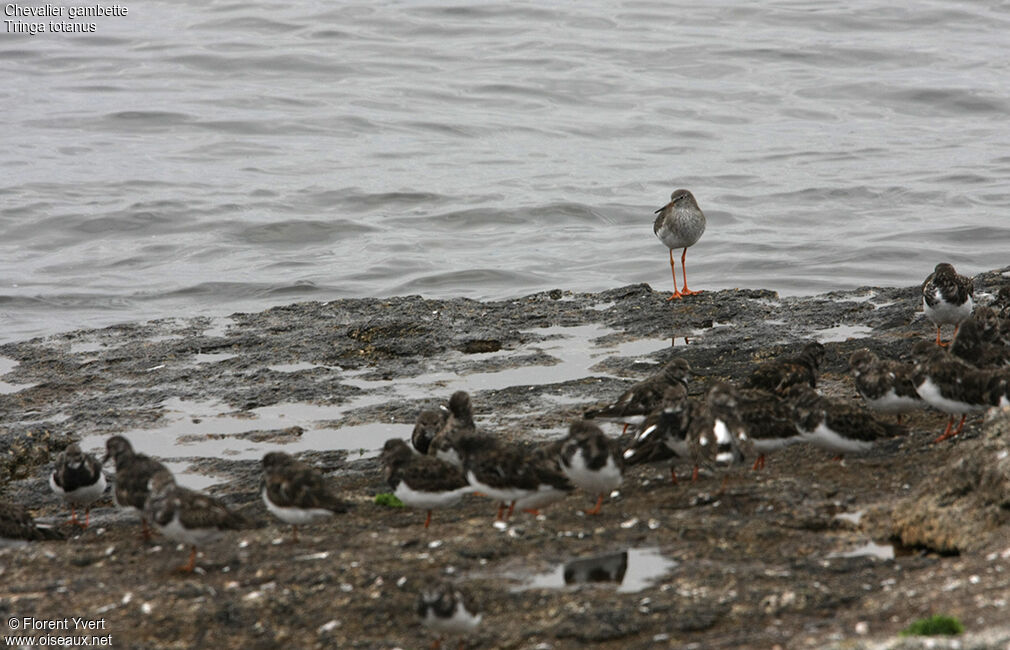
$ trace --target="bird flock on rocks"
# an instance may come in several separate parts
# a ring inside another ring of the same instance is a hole
[[[685,461],[692,467],[691,480],[726,467],[750,463],[753,470],[763,469],[766,455],[794,444],[809,444],[840,455],[868,452],[878,441],[903,435],[902,414],[931,407],[950,416],[937,443],[962,433],[967,416],[1010,404],[1010,290],[1004,289],[991,306],[975,306],[972,280],[958,274],[950,264],[938,264],[921,286],[924,315],[936,326],[936,340],[916,343],[909,359],[882,359],[867,349],[857,350],[849,359],[852,377],[864,404],[824,395],[817,391],[818,372],[825,355],[824,345],[812,340],[788,355],[757,364],[739,385],[717,381],[690,395],[692,367],[678,356],[606,404],[586,411],[560,439],[531,444],[504,440],[476,427],[469,393],[456,391],[445,404],[419,411],[410,440],[388,439],[380,455],[388,488],[404,505],[426,512],[424,527],[431,526],[433,510],[452,508],[467,495],[483,495],[496,505],[496,521],[508,520],[517,509],[534,514],[580,489],[594,505],[583,512],[597,516],[605,499],[621,486],[626,467],[645,463],[669,466],[671,481],[677,483],[676,462]],[[72,443],[58,455],[48,482],[71,509],[70,525],[89,526],[91,505],[102,496],[108,484],[102,466],[111,459],[115,467],[113,494],[117,506],[138,511],[145,539],[151,537],[150,526],[166,538],[190,546],[189,561],[178,569],[193,572],[198,549],[251,522],[212,496],[180,486],[162,462],[134,450],[128,439],[118,435],[109,438],[101,462]],[[292,528],[292,542],[298,542],[298,528],[346,512],[351,507],[318,469],[283,452],[270,452],[262,458],[262,500],[267,511]],[[441,633],[465,634],[477,628],[482,614],[458,584],[444,582],[427,586],[417,598],[417,614],[424,624]],[[669,248],[676,289],[673,249],[692,246],[704,230],[704,217],[690,192],[678,189],[656,219],[654,232]],[[0,538],[43,540],[64,538],[59,529],[36,524],[23,506],[0,501]],[[623,426],[622,436],[608,437],[599,424],[616,423]],[[952,340],[941,341],[941,327],[953,325]],[[690,296],[684,271],[684,285],[670,299]],[[876,417],[875,413],[897,416],[896,422]],[[84,508],[84,522],[77,518],[77,508]]]

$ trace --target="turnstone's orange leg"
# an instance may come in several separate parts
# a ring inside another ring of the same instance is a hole
[[[594,508],[588,509],[583,512],[588,515],[598,515],[600,512],[603,499],[604,495],[602,493],[598,495],[598,499]]]
[[[753,466],[753,472],[764,468],[765,464],[765,457],[763,453],[758,456]]]
[[[681,292],[677,289],[677,284],[675,268],[675,260],[673,256],[673,249],[670,249],[669,256],[670,254],[670,260],[671,270],[673,275],[674,287],[674,293],[666,300],[669,301],[675,299],[680,299],[682,296]]]
[[[299,540],[298,535],[298,529],[297,525],[293,524],[292,527],[293,535],[292,539],[292,543],[298,543]]]
[[[903,424],[902,423],[902,415],[903,414],[900,413],[896,414],[896,423],[899,425]]]
[[[496,518],[496,521],[502,521],[505,509],[505,505],[504,502],[500,502]]]
[[[625,423],[621,435],[623,436],[626,432],[630,425],[628,424],[630,423]]]
[[[512,501],[510,504],[505,517],[507,519],[512,516],[515,506],[515,501]]]
[[[940,326],[937,326],[937,331],[936,342],[937,346],[945,347],[949,344],[941,341],[941,330]]]
[[[962,417],[956,430],[953,435],[959,435],[962,433],[964,425],[966,420],[967,415],[966,413],[961,415]]]
[[[184,573],[192,573],[195,568],[196,556],[197,552],[195,546],[192,546],[189,560],[187,564],[178,567],[177,571]]]
[[[682,273],[684,280],[684,285],[681,291],[681,295],[694,295],[702,292],[698,291],[689,290],[687,286],[686,271],[686,249],[684,247],[682,257]],[[672,255],[672,249],[671,252]]]
[[[142,518],[142,526],[141,539],[144,541],[148,541],[152,539],[152,534],[147,524],[146,519]]]
[[[678,481],[675,468],[671,466],[670,471],[671,479],[674,485],[679,485],[679,481]]]
[[[950,415],[948,421],[947,425],[943,433],[933,441],[934,444],[941,442],[953,436],[952,429],[953,427],[954,415]]]
[[[692,482],[696,482],[699,476],[699,468],[696,464],[693,469],[692,478]]]
[[[427,510],[427,514],[425,522],[424,527],[427,528],[429,527],[432,515],[432,510],[428,509],[430,510]]]
[[[540,514],[540,510],[538,509],[528,508],[530,509],[524,509],[523,511],[527,513],[535,516],[539,516]]]

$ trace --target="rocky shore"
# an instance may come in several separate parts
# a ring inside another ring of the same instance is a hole
[[[416,413],[461,388],[471,393],[479,427],[516,441],[558,437],[584,410],[602,405],[674,355],[686,358],[697,372],[689,392],[700,396],[712,380],[740,380],[756,363],[794,350],[806,340],[819,339],[827,349],[820,388],[829,395],[857,400],[846,360],[859,347],[896,359],[936,332],[922,317],[918,287],[868,288],[793,299],[755,290],[706,292],[674,303],[645,284],[590,294],[553,290],[507,301],[429,300],[415,296],[300,303],[222,319],[178,318],[86,330],[0,346],[5,363],[0,388],[0,498],[25,504],[40,521],[60,525],[68,514],[47,486],[54,455],[73,440],[92,452],[111,434],[125,434],[137,449],[168,460],[183,482],[204,488],[256,522],[254,526],[202,550],[194,576],[172,573],[188,552],[162,539],[140,542],[136,518],[113,509],[109,495],[96,505],[87,531],[70,530],[67,542],[0,543],[0,634],[109,635],[115,648],[425,648],[434,637],[415,621],[413,600],[424,583],[443,576],[464,583],[484,607],[484,622],[466,648],[723,648],[924,647],[924,641],[896,637],[910,622],[936,613],[957,616],[968,631],[959,648],[1010,648],[1010,414],[996,411],[969,421],[963,436],[932,445],[947,418],[926,410],[909,418],[909,433],[839,462],[819,450],[797,445],[770,456],[765,470],[736,469],[725,486],[712,475],[674,486],[661,468],[635,467],[596,518],[581,513],[594,499],[578,492],[536,517],[520,512],[505,526],[493,526],[495,504],[475,496],[436,514],[430,529],[422,528],[425,513],[375,504],[374,495],[387,491],[375,453],[387,437],[408,435]],[[298,545],[259,501],[260,456],[273,449],[288,450],[321,467],[355,506],[350,513],[302,530]],[[570,560],[629,550],[624,583],[565,586],[561,567]],[[1010,267],[974,277],[980,303],[1007,281]],[[69,621],[69,632],[12,629],[9,620]],[[101,629],[75,630],[73,618],[94,622]]]

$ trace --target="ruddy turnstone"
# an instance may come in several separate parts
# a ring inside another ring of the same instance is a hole
[[[109,438],[106,443],[106,453],[102,460],[103,466],[111,457],[116,465],[115,484],[113,494],[117,507],[132,508],[140,512],[143,529],[143,539],[150,539],[151,535],[143,512],[145,503],[149,494],[149,481],[156,472],[167,469],[163,464],[142,453],[136,453],[127,439],[117,435]]]
[[[767,361],[757,365],[743,385],[744,388],[756,388],[775,393],[781,396],[785,394],[791,385],[804,384],[816,389],[817,372],[825,354],[824,346],[815,340],[805,344],[800,354]]]
[[[626,432],[628,425],[642,423],[646,417],[660,406],[665,392],[669,386],[680,385],[686,388],[687,380],[691,373],[690,364],[684,359],[678,357],[667,363],[660,372],[653,374],[634,384],[617,398],[614,403],[597,410],[586,411],[584,415],[586,419],[612,420],[624,423]]]
[[[686,388],[682,383],[667,387],[659,407],[647,416],[633,442],[623,453],[623,459],[628,466],[643,463],[659,463],[688,457],[690,453],[687,437],[689,422],[689,405]],[[676,470],[671,461],[670,471],[672,482],[677,483]]]
[[[411,438],[412,445],[419,454],[428,454],[431,442],[439,432],[444,428],[450,413],[446,407],[440,407],[436,409],[422,409],[417,416]]]
[[[990,307],[977,307],[973,316],[962,322],[949,345],[950,354],[978,368],[998,368],[1006,366],[1010,360],[1010,348],[1001,341],[999,318]]]
[[[475,435],[475,422],[474,422],[470,397],[465,391],[456,391],[450,398],[447,409],[448,413],[443,426],[429,442],[428,454],[462,468],[462,459],[456,445],[461,437]]]
[[[505,504],[509,504],[506,519],[516,507],[530,511],[561,499],[575,488],[560,469],[557,457],[535,451],[531,452],[511,444],[488,444],[485,438],[474,436],[463,436],[457,445],[462,456],[465,477],[474,490],[499,502],[498,519],[502,519]]]
[[[450,507],[458,503],[464,495],[474,491],[460,469],[448,462],[432,456],[424,456],[414,453],[404,440],[394,438],[386,441],[380,457],[385,467],[385,477],[395,496],[407,506],[427,510],[425,527],[429,527],[433,509]]]
[[[948,345],[941,341],[941,326],[946,325],[955,325],[955,336],[959,325],[971,315],[973,307],[973,284],[970,278],[958,274],[950,263],[939,263],[922,284],[923,306],[924,313],[937,329],[936,344],[942,346]]]
[[[706,223],[705,216],[691,192],[685,189],[678,189],[673,192],[669,203],[654,212],[658,215],[654,221],[654,234],[670,249],[669,255],[674,284],[674,292],[668,300],[679,299],[683,296],[692,295],[701,292],[688,289],[686,275],[686,249],[696,243],[705,231]],[[678,248],[683,248],[681,261],[684,280],[682,289],[678,290],[673,251]]]
[[[270,452],[263,457],[262,464],[264,479],[262,498],[268,510],[279,519],[292,525],[294,542],[298,542],[298,526],[308,524],[328,518],[334,514],[347,512],[349,504],[338,497],[327,483],[319,470],[283,452]]]
[[[722,382],[716,382],[708,390],[704,403],[696,402],[691,403],[690,422],[688,433],[688,441],[690,452],[694,465],[692,480],[697,480],[699,467],[711,469],[718,465],[732,465],[742,463],[747,457],[755,455],[753,443],[740,416],[736,391],[733,387]]]
[[[968,415],[983,412],[991,406],[1001,406],[1001,388],[1007,385],[1002,371],[985,371],[976,368],[941,349],[934,348],[925,354],[918,344],[914,350],[918,354],[912,380],[920,397],[931,406],[950,415],[944,432],[933,442],[940,442],[961,433]],[[961,420],[956,429],[952,426],[956,415],[961,415]]]
[[[0,540],[15,540],[38,541],[63,539],[64,535],[59,530],[46,526],[41,526],[36,523],[27,509],[20,504],[12,503],[8,501],[0,501]]]
[[[70,523],[86,529],[89,525],[91,504],[101,497],[107,485],[101,465],[91,454],[84,454],[77,443],[72,443],[56,456],[55,467],[49,478],[50,488],[71,507],[72,513]],[[82,524],[77,518],[76,507],[85,507],[85,520]]]
[[[800,435],[793,422],[791,405],[776,394],[759,389],[750,389],[738,389],[736,393],[738,413],[746,431],[750,436],[755,451],[758,455],[753,467],[756,470],[765,467],[765,454],[802,441]]]
[[[167,538],[191,546],[191,551],[188,563],[179,567],[177,571],[189,573],[195,569],[197,547],[218,541],[227,530],[239,530],[249,526],[245,518],[229,509],[215,498],[177,485],[173,476],[169,470],[163,469],[156,472],[150,479],[150,493],[145,503],[144,514],[158,531]]]
[[[441,582],[429,586],[422,590],[416,601],[416,612],[424,626],[438,633],[463,636],[474,632],[480,625],[482,615],[473,599],[461,589],[449,582]],[[439,648],[440,638],[432,644],[432,648]],[[465,646],[461,638],[459,646],[460,650]]]
[[[900,426],[879,421],[868,412],[851,401],[831,399],[820,395],[807,385],[799,384],[790,388],[787,398],[793,405],[793,420],[805,443],[839,454],[867,452],[877,441],[899,435],[906,431]]]
[[[580,419],[570,426],[568,436],[561,441],[560,458],[562,471],[575,486],[597,496],[596,506],[584,512],[592,515],[599,514],[604,496],[621,486],[623,478],[623,460],[620,452],[612,440],[606,436],[598,426],[591,422]]]
[[[881,359],[868,349],[863,348],[850,355],[849,363],[856,388],[869,408],[880,413],[896,414],[899,425],[902,414],[925,408],[927,405],[918,394],[913,378],[914,366],[895,361]]]

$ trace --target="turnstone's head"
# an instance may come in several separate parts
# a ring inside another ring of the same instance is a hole
[[[472,410],[470,397],[466,391],[457,391],[450,397],[449,404],[449,409],[452,415],[458,419],[472,419]]]
[[[414,453],[404,440],[397,438],[391,438],[386,441],[380,456],[382,462],[388,466],[405,462],[410,460]]]
[[[261,462],[264,472],[271,472],[287,465],[293,462],[296,462],[294,458],[285,452],[276,451],[265,454]]]
[[[809,359],[813,368],[818,368],[825,355],[825,348],[819,341],[811,341],[805,345],[802,351],[802,354]]]
[[[709,390],[706,396],[706,400],[711,408],[716,409],[733,409],[737,408],[737,397],[735,389],[729,384],[722,382],[716,382]]]
[[[691,365],[684,359],[679,357],[674,359],[665,366],[663,370],[663,374],[669,384],[679,383],[686,384],[687,380],[691,373]]]
[[[956,276],[955,268],[951,264],[947,263],[940,263],[935,266],[933,273],[935,277],[950,276]]]
[[[874,353],[867,349],[863,348],[855,352],[850,356],[849,363],[850,367],[855,374],[862,374],[868,372],[871,367],[879,360]]]
[[[411,437],[412,442],[415,448],[419,453],[427,454],[432,440],[446,422],[445,411],[441,410],[423,409],[417,415]]]
[[[148,484],[149,491],[151,495],[158,495],[177,486],[174,477],[168,469],[161,469],[154,473],[151,477]]]
[[[583,419],[574,422],[570,425],[569,432],[570,436],[575,437],[599,435],[603,435],[603,433],[599,426],[592,421]]]
[[[112,457],[118,469],[122,463],[126,461],[134,455],[134,451],[130,442],[122,436],[116,435],[108,439],[106,443],[106,453],[102,460],[102,465]]]
[[[68,467],[73,468],[79,468],[85,461],[85,456],[80,447],[77,443],[71,443],[61,453],[61,462]]]

